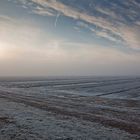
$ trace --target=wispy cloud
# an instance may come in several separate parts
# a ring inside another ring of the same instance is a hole
[[[89,25],[86,23],[79,21],[81,22],[77,22],[77,24],[76,28],[77,26],[76,30],[80,30],[80,28],[84,28],[89,30],[94,33],[95,36],[95,34],[99,37],[104,38],[111,41],[116,42],[121,42],[121,40],[117,39],[108,32],[106,31],[108,30],[102,30],[104,29],[100,30],[96,29],[98,28],[94,28]]]
[[[129,1],[122,1],[121,5],[117,3],[113,2],[110,3],[110,10],[109,7],[96,6],[94,10],[100,14],[98,15],[94,14],[91,10],[92,4],[91,6],[89,2],[90,9],[86,8],[82,11],[83,6],[80,10],[77,5],[73,7],[67,3],[62,3],[61,0],[21,0],[19,1],[26,5],[30,2],[31,4],[31,2],[38,5],[38,7],[37,5],[33,11],[33,12],[41,15],[45,15],[54,16],[54,14],[61,13],[61,15],[66,16],[72,18],[76,20],[81,20],[83,21],[94,25],[101,29],[104,32],[96,31],[97,36],[103,37],[109,40],[118,42],[116,37],[115,36],[119,36],[124,42],[129,47],[135,49],[140,49],[139,45],[140,43],[139,36],[140,32],[138,28],[139,28],[139,22],[140,22],[137,17],[139,16],[140,8],[140,4],[137,0],[132,1],[128,0]],[[131,24],[127,24],[127,17],[131,22]],[[79,7],[80,7],[80,3],[79,2]],[[114,36],[111,36],[111,34],[114,35]],[[131,8],[126,8],[129,7]],[[135,26],[138,25],[137,27]]]
[[[140,50],[140,38],[139,40],[140,34],[140,27],[138,26],[134,26],[133,28],[125,26],[123,27],[122,28],[122,33],[121,31],[122,35],[123,39],[124,39],[128,46],[132,47],[132,48]]]
[[[60,16],[60,13],[58,13],[56,17],[56,18],[54,26],[56,27],[57,26],[57,22]]]
[[[43,7],[39,6],[38,6],[33,9],[35,10],[32,10],[33,13],[44,16],[48,15],[49,16],[54,16],[55,15],[53,11],[54,10],[52,10],[48,8],[44,9]]]
[[[29,0],[31,1],[43,7],[44,7],[45,11],[47,7],[48,9],[48,7],[53,9],[61,13],[66,16],[76,19],[80,19],[89,23],[95,24],[96,25],[100,27],[104,27],[106,29],[113,31],[117,31],[116,28],[113,27],[112,23],[109,22],[105,19],[101,17],[98,17],[92,16],[83,12],[83,13],[79,11],[77,10],[79,9],[75,9],[58,1],[54,0]]]
[[[6,74],[15,75],[36,75],[40,74],[45,75],[73,75],[100,74],[104,75],[108,74],[114,74],[118,71],[119,74],[125,74],[134,73],[140,70],[140,64],[139,62],[140,58],[140,54],[130,54],[122,52],[118,49],[105,47],[95,44],[79,43],[52,37],[47,37],[46,32],[33,22],[32,24],[28,21],[20,21],[16,19],[12,19],[6,16],[0,16],[0,69],[1,67],[0,75],[8,75]],[[101,36],[107,36],[102,34]],[[45,36],[46,38],[42,40]],[[135,70],[136,66],[137,68],[135,72]]]

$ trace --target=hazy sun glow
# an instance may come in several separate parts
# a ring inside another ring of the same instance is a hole
[[[1,42],[0,43],[0,59],[2,59],[7,58],[9,54],[8,53],[8,49],[6,45],[7,44],[5,44]]]
[[[116,1],[111,1],[87,0],[83,1],[77,0],[74,2],[70,0],[65,1],[61,0],[51,0],[47,1],[39,0],[0,0],[0,69],[1,67],[0,75],[49,75],[132,75],[140,75],[140,42],[139,38],[140,34],[140,13],[139,2],[135,0],[133,1],[129,0],[125,1],[120,0]],[[10,68],[10,72],[7,70]]]

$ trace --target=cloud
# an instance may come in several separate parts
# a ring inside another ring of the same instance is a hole
[[[138,26],[140,26],[140,21],[136,21],[135,24]]]
[[[119,40],[114,37],[110,35],[106,32],[102,31],[98,32],[96,32],[96,35],[100,37],[102,37],[111,41],[115,42],[119,42],[121,40]]]
[[[41,40],[43,32],[41,30],[35,23],[28,22],[21,20],[14,19],[6,16],[0,16],[0,46],[1,54],[3,54],[3,60],[5,56],[5,59],[17,57],[15,56],[19,54],[14,52],[16,51],[14,50],[18,50],[19,51],[23,49],[23,48],[28,50],[32,46],[36,46],[38,45],[43,41]]]
[[[0,21],[1,25],[2,23],[6,24],[13,23],[16,22],[11,18],[5,15],[0,15]]]
[[[138,26],[134,26],[133,28],[125,26],[125,27],[122,28],[122,33],[121,31],[122,35],[123,39],[124,39],[128,46],[130,46],[132,48],[140,50],[140,38],[139,40],[140,34],[140,27]]]
[[[95,6],[97,12],[98,11],[100,13],[110,17],[114,19],[119,20],[120,18],[116,13],[108,8],[105,8],[97,6],[96,8]]]
[[[105,30],[98,30],[92,27],[86,23],[79,21],[81,22],[77,22],[77,26],[75,27],[78,27],[74,29],[79,30],[81,29],[79,28],[84,28],[89,30],[95,34],[99,37],[104,38],[111,41],[116,42],[121,42],[121,40],[117,39],[110,34],[110,33]]]
[[[45,11],[48,7],[54,9],[54,10],[59,12],[66,16],[76,19],[80,19],[89,23],[95,24],[96,25],[100,27],[104,27],[106,29],[114,31],[117,31],[116,28],[113,27],[112,23],[108,22],[108,21],[101,17],[97,17],[91,16],[83,12],[82,14],[80,11],[79,11],[75,9],[60,2],[55,0],[30,0],[31,1],[45,8],[44,9]]]
[[[46,15],[53,16],[58,12],[62,15],[72,18],[76,20],[81,20],[90,24],[92,24],[98,27],[92,31],[96,30],[96,35],[100,36],[98,37],[103,37],[111,41],[116,41],[116,43],[120,42],[121,41],[117,39],[120,38],[129,47],[133,49],[139,49],[139,45],[140,41],[137,39],[139,36],[139,30],[135,31],[136,27],[134,26],[139,25],[139,21],[135,21],[133,22],[133,20],[137,20],[139,15],[139,9],[140,3],[134,0],[135,1],[121,1],[122,5],[118,5],[120,4],[114,2],[110,2],[110,8],[97,5],[95,6],[97,7],[89,8],[87,7],[85,11],[85,7],[81,6],[80,8],[80,2],[78,7],[75,3],[75,7],[70,6],[67,1],[67,4],[57,0],[20,0],[20,2],[22,2],[27,5],[27,3],[31,2],[36,4],[39,6],[34,7],[34,8],[33,12],[42,15]],[[131,25],[126,24],[127,20],[128,17],[131,21]],[[95,12],[95,15],[92,11],[93,8],[94,8]],[[97,30],[99,27],[102,31]],[[97,12],[101,14],[97,15],[96,14]],[[84,9],[83,11],[80,9]],[[104,17],[103,15],[107,16]],[[91,7],[90,3],[89,4]],[[131,39],[129,38],[132,37]]]
[[[0,42],[0,69],[1,67],[0,75],[12,75],[26,76],[49,75],[85,75],[89,74],[94,75],[103,75],[130,74],[135,73],[137,74],[140,69],[140,63],[139,65],[140,56],[137,54],[131,54],[125,53],[113,48],[102,47],[96,44],[91,44],[71,42],[70,41],[56,38],[52,38],[48,37],[44,40],[41,39],[47,36],[46,32],[44,35],[44,30],[39,27],[35,24],[27,21],[25,22],[12,19],[11,23],[11,19],[6,17],[6,21],[3,17],[3,22],[0,22],[0,37],[1,35]]]
[[[54,16],[54,14],[53,10],[49,9],[50,8],[45,9],[42,7],[38,6],[33,9],[35,10],[32,10],[33,13],[44,16],[48,15],[49,16]]]

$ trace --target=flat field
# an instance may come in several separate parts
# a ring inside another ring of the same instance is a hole
[[[1,78],[0,81],[0,140],[139,140],[140,138],[140,77],[60,77],[54,77],[52,78],[10,78]]]

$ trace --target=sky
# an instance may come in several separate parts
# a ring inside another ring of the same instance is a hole
[[[0,76],[87,76],[85,75],[101,76],[136,75],[140,75],[140,0],[0,0]]]

